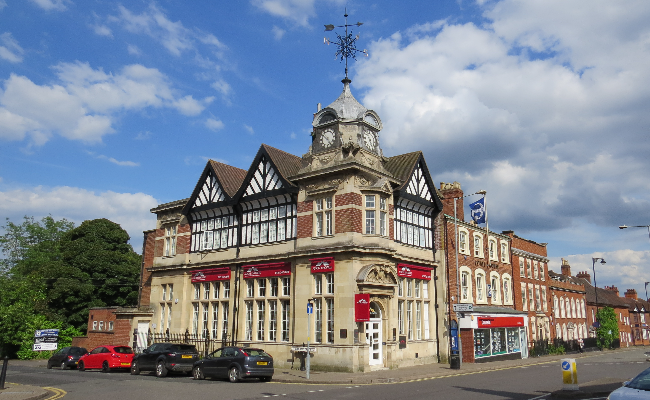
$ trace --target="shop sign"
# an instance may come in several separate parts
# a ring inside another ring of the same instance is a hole
[[[261,264],[255,265],[246,265],[242,267],[243,271],[243,279],[258,278],[274,277],[283,276],[287,276],[291,275],[291,262],[282,262],[280,263]]]
[[[425,280],[431,280],[431,274],[432,268],[412,265],[402,264],[398,264],[397,267],[399,277],[411,278]]]
[[[231,276],[231,272],[229,267],[218,268],[208,269],[193,271],[191,281],[192,283],[203,282],[219,281],[226,280],[230,280]]]
[[[355,294],[355,322],[364,322],[369,321],[370,317],[370,294]]]
[[[524,327],[524,317],[478,317],[478,328],[485,328],[508,327]]]
[[[334,272],[334,257],[329,257],[325,258],[310,259],[311,265],[311,273],[325,273]]]

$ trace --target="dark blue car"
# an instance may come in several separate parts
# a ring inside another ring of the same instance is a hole
[[[263,382],[269,382],[272,378],[274,371],[273,358],[261,349],[256,348],[238,347],[223,347],[211,353],[205,358],[194,363],[193,370],[193,378],[199,380],[207,377],[218,378],[224,378],[233,383],[246,378],[257,378]]]

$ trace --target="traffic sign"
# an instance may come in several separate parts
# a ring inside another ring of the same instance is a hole
[[[453,311],[458,312],[472,312],[473,310],[473,304],[453,304]]]
[[[59,344],[55,343],[41,343],[35,344],[37,343],[33,344],[33,351],[38,351],[53,350],[57,350]]]
[[[36,330],[35,332],[35,336],[33,337],[40,337],[57,336],[58,338],[59,333],[59,329],[46,329],[42,330]]]
[[[307,314],[313,314],[313,304],[311,303],[307,303]]]

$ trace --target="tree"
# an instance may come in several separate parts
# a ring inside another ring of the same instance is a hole
[[[0,249],[6,258],[0,259],[0,273],[18,273],[24,275],[29,274],[29,270],[20,270],[14,269],[19,264],[28,260],[32,261],[32,266],[37,262],[37,258],[48,260],[58,255],[57,247],[63,235],[68,231],[74,228],[74,223],[63,219],[57,221],[50,215],[42,219],[38,222],[32,217],[24,216],[22,224],[15,224],[7,218],[6,223],[3,227],[6,233],[0,237]],[[27,254],[32,250],[39,245],[43,245],[39,257],[34,257],[38,254]],[[22,267],[27,268],[27,264]]]
[[[51,309],[58,310],[60,316],[68,323],[82,330],[86,329],[89,308],[107,306],[131,306],[137,304],[141,258],[128,243],[129,238],[128,233],[117,224],[106,219],[96,219],[83,222],[80,226],[67,232],[61,239],[61,263],[53,265],[44,275],[48,283],[48,305]]]
[[[611,348],[614,340],[619,338],[619,329],[616,315],[612,307],[605,307],[598,310],[596,318],[600,325],[597,330],[597,345],[602,348]]]
[[[0,355],[9,355],[13,357],[20,348],[24,346],[25,337],[30,337],[29,344],[33,343],[34,331],[33,327],[36,320],[46,320],[44,313],[46,306],[46,298],[44,286],[41,281],[24,278],[18,278],[0,277]]]

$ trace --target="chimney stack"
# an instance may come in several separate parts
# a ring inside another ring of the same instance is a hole
[[[571,271],[570,266],[567,259],[562,258],[561,273],[564,276],[570,277],[571,275]]]
[[[617,287],[612,285],[613,286],[605,286],[605,289],[611,291],[615,293],[618,298],[619,296],[619,291]]]
[[[579,272],[576,277],[579,278],[585,279],[587,281],[591,284],[591,279],[590,274],[586,271],[581,271],[583,272]]]
[[[638,300],[638,298],[637,293],[635,289],[628,289],[625,293],[625,298],[629,298],[631,299]]]
[[[459,221],[464,221],[464,205],[463,198],[464,194],[459,182],[448,183],[442,182],[440,184],[440,193],[442,194],[443,212],[449,215],[454,215],[454,198],[458,198],[456,201],[456,215]]]

